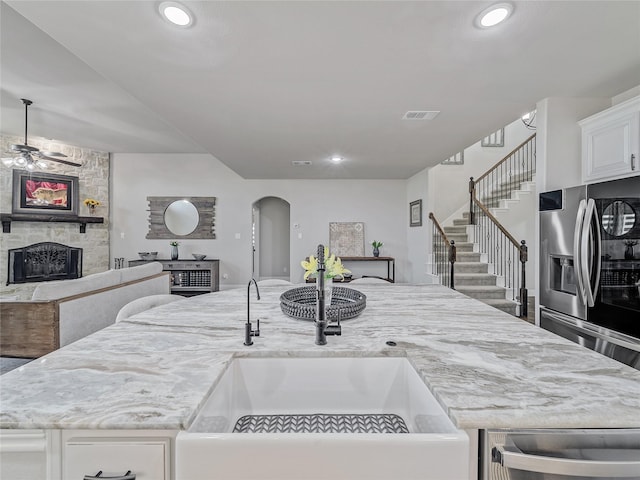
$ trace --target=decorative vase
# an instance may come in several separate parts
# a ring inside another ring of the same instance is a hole
[[[376,247],[374,247],[373,250],[373,256],[378,258],[380,253],[378,248]]]
[[[171,248],[171,260],[178,260],[179,255],[178,246],[174,245],[172,245]]]
[[[96,206],[94,205],[88,205],[88,213],[90,216],[94,216],[96,213]]]
[[[327,307],[331,305],[332,294],[333,288],[333,279],[331,278],[325,277],[325,284],[324,288],[325,294],[325,307]]]
[[[633,245],[628,245],[625,247],[624,258],[628,260],[634,259],[634,250]]]

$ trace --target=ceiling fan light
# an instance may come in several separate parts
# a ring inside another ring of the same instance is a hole
[[[26,165],[27,164],[27,160],[23,157],[17,157],[14,161],[15,165],[21,167]]]
[[[35,164],[33,163],[28,163],[25,168],[30,171],[36,170],[35,169]]]
[[[3,164],[7,167],[10,167],[14,165],[14,158],[8,157],[3,157],[1,160]]]
[[[48,164],[42,160],[38,160],[36,163],[37,167],[42,169],[46,169],[48,168]]]

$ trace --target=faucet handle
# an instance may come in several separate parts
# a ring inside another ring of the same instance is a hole
[[[257,323],[256,328],[252,333],[252,335],[257,337],[260,336],[260,319],[257,319]]]
[[[324,330],[324,334],[326,335],[341,336],[341,328],[340,324],[336,325],[327,325]]]

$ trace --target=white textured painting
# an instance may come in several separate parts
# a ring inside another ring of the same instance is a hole
[[[364,222],[330,222],[330,245],[329,243],[330,252],[339,256],[350,256],[359,257],[364,256]]]

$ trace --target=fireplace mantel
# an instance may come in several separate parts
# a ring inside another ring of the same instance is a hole
[[[0,215],[0,220],[2,224],[2,229],[3,233],[11,233],[11,222],[19,221],[26,222],[57,222],[76,223],[80,224],[80,233],[86,233],[86,225],[89,223],[104,223],[104,217],[88,216],[67,215],[27,214],[29,213],[14,214],[8,214],[4,213]]]

